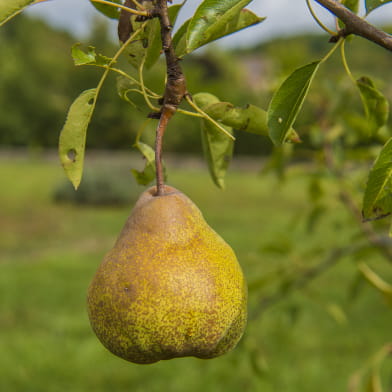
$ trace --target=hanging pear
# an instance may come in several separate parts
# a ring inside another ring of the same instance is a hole
[[[178,357],[193,356],[205,359],[220,356],[233,348],[242,336],[246,321],[247,288],[240,266],[232,249],[219,235],[208,226],[200,211],[188,197],[174,188],[165,185],[163,195],[157,196],[155,187],[148,189],[141,195],[112,250],[108,253],[99,267],[88,290],[88,312],[92,328],[103,345],[115,355],[134,363],[147,364]]]

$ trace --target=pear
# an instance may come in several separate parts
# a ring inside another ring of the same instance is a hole
[[[99,339],[106,348],[119,357],[135,363],[146,364],[177,357],[193,356],[205,359],[220,356],[233,348],[242,336],[246,323],[247,303],[247,289],[243,274],[232,249],[205,221],[200,211],[188,197],[173,187],[165,186],[163,195],[157,196],[155,187],[148,189],[141,195],[112,250],[105,257],[94,277],[88,290],[88,312],[92,328]]]

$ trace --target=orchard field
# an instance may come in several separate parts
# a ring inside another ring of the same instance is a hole
[[[376,252],[363,252],[355,257],[340,258],[331,268],[295,288],[282,286],[282,276],[297,276],[329,257],[331,249],[355,244],[358,239],[358,228],[336,198],[332,182],[326,177],[322,179],[324,186],[329,187],[328,212],[314,226],[308,218],[308,169],[299,165],[289,166],[287,181],[281,184],[273,174],[260,175],[261,161],[236,160],[228,174],[226,191],[219,191],[210,181],[207,170],[197,161],[168,159],[170,174],[168,183],[187,193],[203,212],[207,220],[236,251],[249,284],[250,304],[250,318],[245,336],[234,351],[215,360],[178,359],[145,366],[128,363],[112,355],[103,348],[91,331],[86,313],[85,298],[88,285],[98,264],[112,245],[131,209],[131,204],[116,207],[80,206],[69,203],[55,203],[53,196],[56,188],[64,179],[64,174],[56,158],[39,155],[31,155],[26,152],[13,156],[3,154],[0,159],[0,177],[2,181],[0,196],[0,329],[0,390],[13,392],[156,391],[255,391],[326,392],[347,390],[349,382],[355,383],[355,374],[391,337],[391,313],[387,303],[380,298],[381,294],[366,282],[358,279],[355,263],[362,257],[392,282],[390,270],[383,271]],[[124,175],[121,180],[130,183],[130,191],[135,196],[143,190],[142,186],[132,185],[133,179],[129,172],[133,155],[112,153],[109,160],[105,154],[87,158],[87,166],[91,168],[115,165]],[[388,392],[392,386],[392,362],[386,361],[382,367],[382,382]],[[276,293],[276,303],[266,300]],[[361,172],[354,171],[351,176],[361,178]]]

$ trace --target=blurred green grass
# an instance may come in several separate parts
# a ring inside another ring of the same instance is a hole
[[[348,301],[348,284],[355,276],[354,263],[345,259],[333,269],[317,279],[303,291],[294,293],[249,323],[245,337],[234,351],[220,358],[206,361],[190,358],[172,360],[145,366],[130,364],[112,355],[102,347],[91,331],[85,309],[85,296],[88,285],[99,262],[112,245],[132,207],[80,207],[67,204],[55,204],[52,200],[53,191],[64,175],[57,161],[24,157],[17,159],[0,159],[0,176],[2,187],[0,195],[0,390],[16,392],[69,391],[134,391],[138,392],[171,391],[272,391],[325,392],[346,390],[349,376],[364,364],[367,358],[391,338],[392,312],[372,288],[365,286],[359,297],[352,301]],[[250,283],[282,266],[283,270],[320,261],[331,248],[350,243],[357,230],[350,222],[350,217],[331,196],[329,202],[329,212],[313,232],[306,231],[300,217],[308,211],[307,178],[302,172],[294,173],[284,186],[272,177],[260,177],[256,170],[245,171],[233,169],[228,175],[226,192],[214,188],[205,169],[169,167],[169,183],[185,192],[202,210],[207,220],[234,248]],[[331,303],[342,307],[349,321],[339,323],[326,311]],[[260,287],[250,293],[252,312],[271,288]],[[390,383],[391,364],[384,365],[384,383]],[[265,250],[273,244],[278,249],[274,252]]]

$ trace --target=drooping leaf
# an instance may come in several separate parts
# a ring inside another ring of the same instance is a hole
[[[224,134],[213,124],[209,121],[203,119],[201,122],[201,130],[203,151],[209,170],[211,177],[215,184],[220,188],[224,188],[224,179],[226,172],[231,160],[234,145],[233,140],[229,138]],[[193,96],[194,102],[203,110],[207,112],[210,106],[219,102],[219,99],[215,96],[209,93],[198,93]],[[224,127],[228,132],[232,133],[231,127]]]
[[[387,141],[387,142],[382,149],[374,164],[374,165],[369,174],[363,198],[363,218],[366,220],[370,220],[379,218],[388,215],[392,213],[392,138]]]
[[[224,2],[208,1],[210,2],[203,2],[193,17],[185,22],[177,31],[173,39],[173,43],[175,47],[177,56],[181,57],[208,43],[262,22],[265,18],[259,17],[251,11],[247,9],[241,9],[250,1],[243,1],[231,8],[230,5],[222,3],[229,3],[228,1]],[[209,7],[206,3],[216,3]]]
[[[223,189],[225,186],[224,178],[232,157],[234,144],[232,139],[223,134],[215,125],[208,121],[203,119],[201,122],[202,145],[205,158],[207,162],[210,174],[214,182],[219,188]],[[232,131],[230,127],[225,127],[226,130],[231,133]]]
[[[368,14],[375,9],[392,1],[392,0],[365,0],[366,13]]]
[[[306,65],[294,71],[283,83],[273,96],[268,109],[268,120],[269,134],[271,139],[275,145],[280,145],[286,140],[292,126],[302,106],[310,87],[312,81],[319,67],[320,60]]]
[[[112,19],[118,19],[120,12],[118,8],[108,5],[91,1],[89,2],[100,12],[106,16]],[[109,0],[113,3],[120,4],[122,4],[121,0]]]
[[[60,134],[59,143],[59,152],[60,160],[63,166],[67,176],[76,190],[80,183],[82,177],[87,129],[95,106],[95,102],[98,90],[94,88],[83,92],[79,95],[70,107],[65,124]]]
[[[87,65],[91,65],[106,66],[111,63],[112,59],[103,55],[95,53],[95,47],[89,46],[85,52],[80,48],[81,44],[77,43],[78,44],[73,45],[71,52],[74,63],[76,66]]]
[[[389,105],[388,101],[380,91],[376,89],[371,79],[367,77],[363,77],[357,80],[357,85],[359,89],[365,112],[370,132],[371,135],[376,133],[379,129],[381,127],[386,124],[388,119],[389,113]]]
[[[36,0],[0,0],[0,26],[2,25],[22,11],[22,10],[30,4],[34,2]]]
[[[153,149],[148,145],[139,141],[134,145],[141,153],[145,159],[146,163],[144,168],[141,172],[133,168],[131,171],[139,185],[147,185],[154,180],[155,176],[155,153]]]

